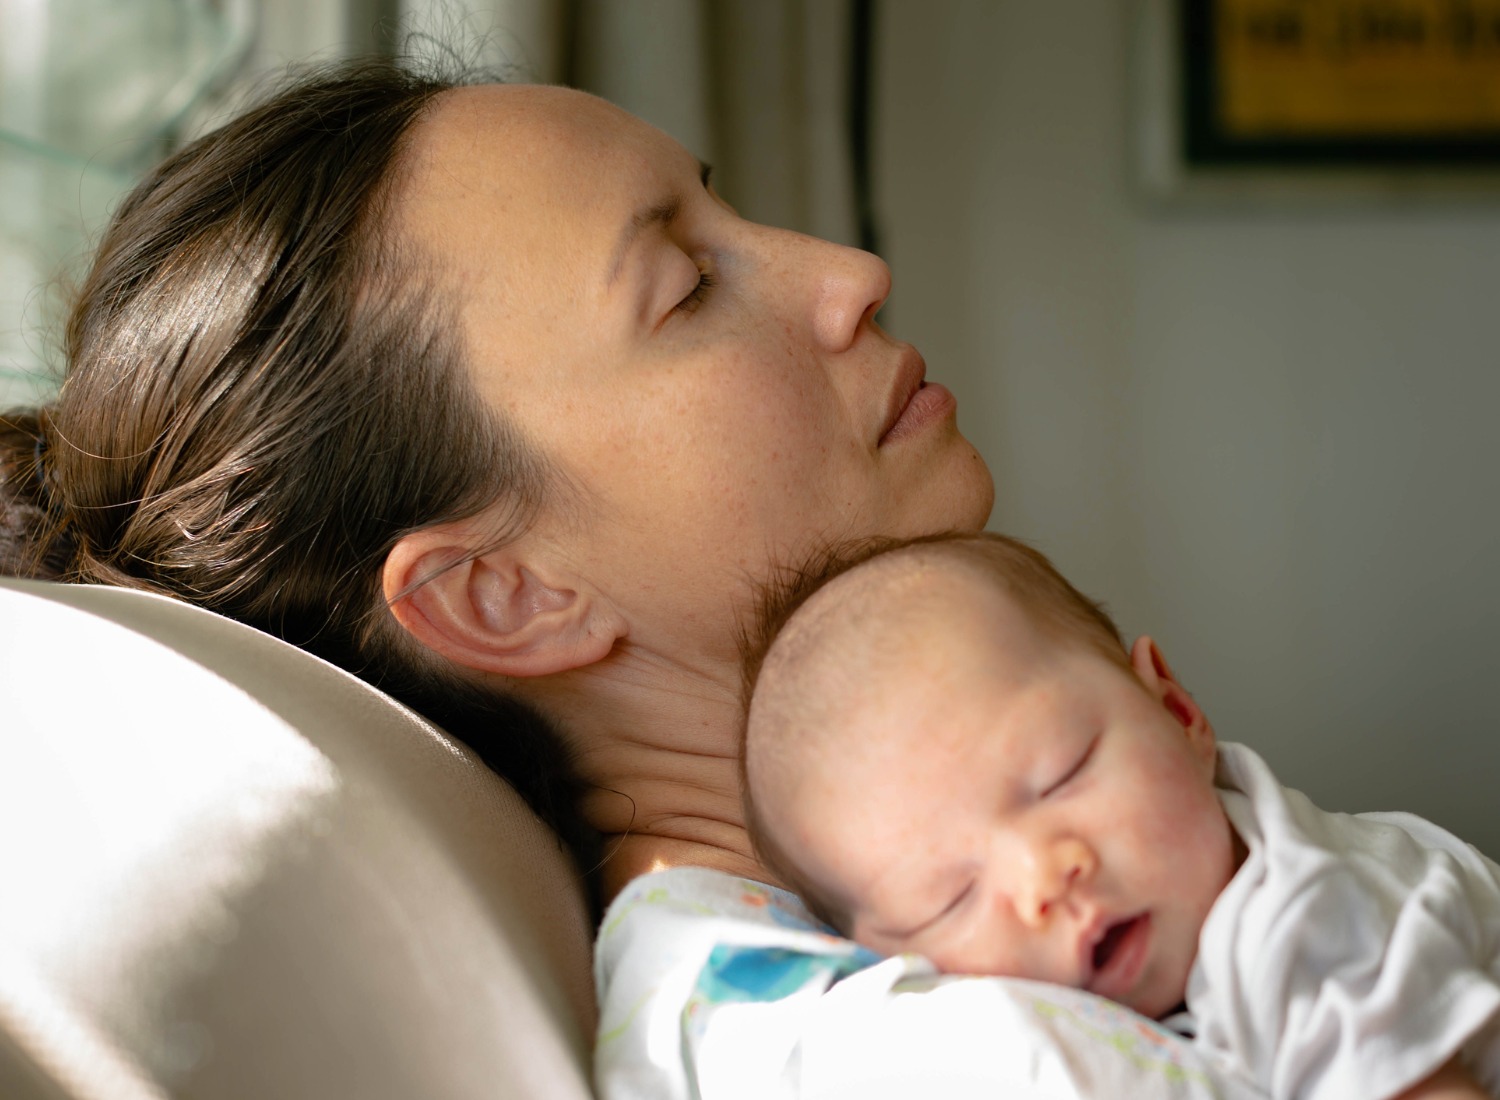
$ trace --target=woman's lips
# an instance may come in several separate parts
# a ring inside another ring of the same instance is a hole
[[[885,446],[917,433],[932,422],[951,416],[956,409],[956,400],[951,392],[941,384],[924,382],[919,380],[893,421],[877,442],[879,446]]]

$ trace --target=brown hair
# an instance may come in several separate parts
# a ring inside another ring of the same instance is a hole
[[[746,714],[766,658],[789,622],[810,598],[834,579],[877,558],[914,549],[944,553],[978,567],[1007,589],[1039,626],[1058,637],[1083,643],[1129,670],[1130,665],[1123,638],[1104,606],[1079,592],[1042,553],[1018,539],[991,532],[969,533],[951,532],[906,539],[868,539],[822,550],[801,566],[783,569],[759,590],[757,619],[741,638],[743,694]],[[748,736],[741,744],[740,769],[742,802],[748,835],[759,860],[802,898],[813,914],[842,933],[849,930],[849,916],[844,907],[801,871],[797,861],[776,842],[751,793],[746,764],[750,749]]]
[[[512,504],[496,543],[525,529],[549,488],[546,465],[472,388],[453,316],[435,294],[424,258],[387,229],[387,200],[401,178],[403,140],[434,99],[456,82],[375,60],[313,72],[167,159],[126,198],[109,224],[66,326],[67,375],[53,405],[0,418],[0,573],[117,585],[174,595],[236,618],[330,658],[399,696],[471,744],[555,825],[567,824],[570,788],[558,740],[533,716],[473,688],[410,640],[388,612],[380,586],[383,560],[401,535],[432,524],[475,515],[499,501]]]

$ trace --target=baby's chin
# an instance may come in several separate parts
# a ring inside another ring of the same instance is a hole
[[[1176,995],[1156,999],[1138,1006],[1134,1005],[1128,1006],[1141,1015],[1159,1021],[1170,1017],[1186,1009],[1185,996],[1185,989]]]
[[[1163,983],[1153,983],[1153,987],[1141,990],[1138,994],[1125,999],[1122,1003],[1139,1014],[1154,1020],[1160,1020],[1171,1016],[1185,1009],[1187,978],[1187,972],[1174,976],[1171,981]]]

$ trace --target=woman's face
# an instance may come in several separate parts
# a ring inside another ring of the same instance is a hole
[[[993,501],[989,471],[955,426],[952,397],[940,385],[917,389],[926,368],[914,349],[887,336],[872,319],[891,288],[888,268],[870,254],[747,222],[714,195],[697,160],[664,134],[603,101],[567,89],[490,85],[446,94],[415,132],[398,215],[400,227],[439,262],[440,285],[457,296],[468,356],[482,394],[508,417],[574,489],[543,517],[536,537],[550,539],[577,572],[624,611],[638,640],[654,628],[709,649],[730,641],[727,605],[776,562],[797,561],[824,539],[982,527]]]

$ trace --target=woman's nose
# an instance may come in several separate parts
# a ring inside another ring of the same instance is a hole
[[[1091,847],[1077,837],[1035,839],[1025,843],[1016,867],[1017,878],[1012,897],[1018,917],[1027,927],[1037,928],[1045,926],[1055,915],[1057,908],[1067,900],[1072,891],[1090,879],[1097,867],[1097,859]]]
[[[802,236],[798,242],[796,264],[798,277],[792,282],[806,297],[810,307],[813,338],[818,345],[828,351],[843,351],[854,342],[864,321],[878,312],[891,291],[892,280],[889,266],[879,256],[853,248]]]

